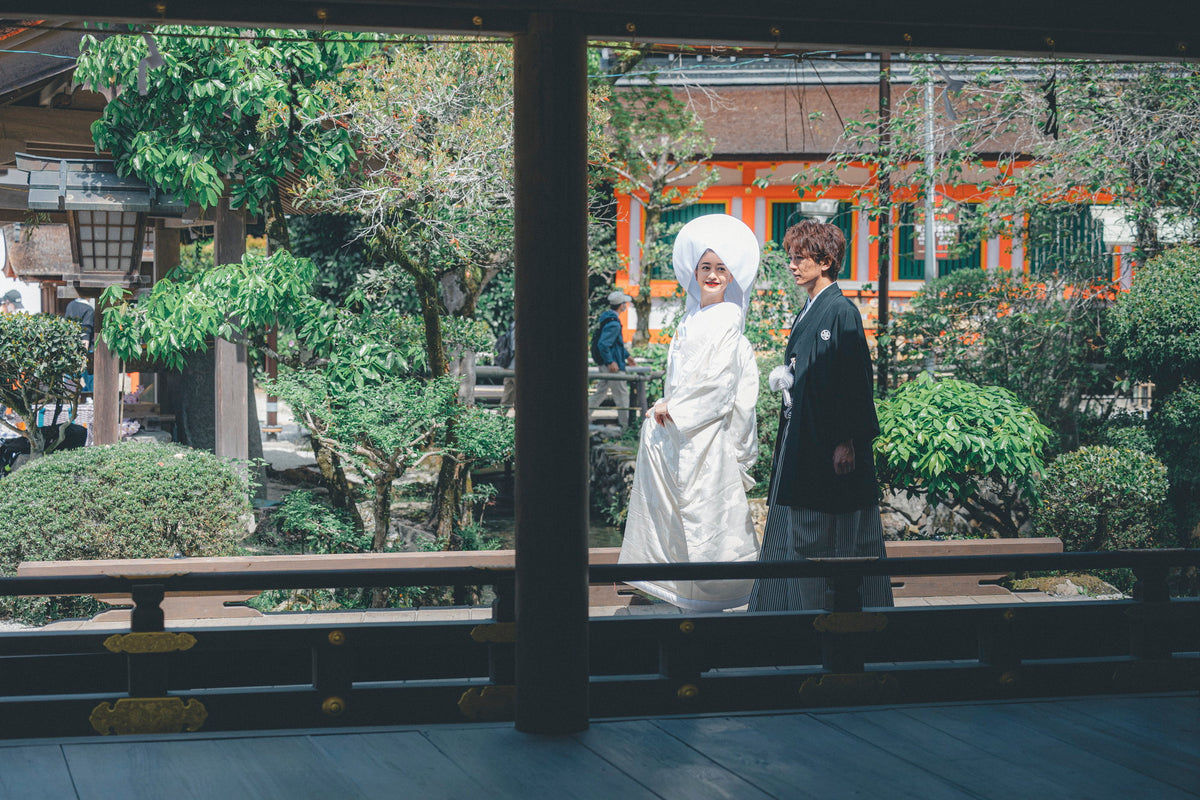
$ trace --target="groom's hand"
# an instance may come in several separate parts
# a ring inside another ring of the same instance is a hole
[[[854,471],[855,467],[855,453],[853,440],[848,440],[835,446],[833,457],[833,466],[835,474],[840,475],[845,475]]]

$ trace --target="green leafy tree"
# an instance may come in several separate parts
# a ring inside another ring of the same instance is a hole
[[[215,266],[202,261],[194,268],[180,266],[136,302],[119,286],[106,290],[100,301],[108,305],[103,322],[103,335],[111,350],[124,360],[145,359],[173,368],[182,368],[191,354],[207,351],[216,337],[245,343],[294,366],[325,357],[333,344],[336,332],[360,319],[355,315],[340,314],[311,296],[316,271],[310,260],[293,258],[286,250],[278,250],[269,257],[247,253],[240,263]],[[314,455],[334,504],[353,515],[362,527],[354,500],[357,493],[347,479],[337,454],[313,440]],[[356,347],[359,368],[382,370],[391,369],[399,355],[376,347]],[[276,326],[291,332],[294,338],[285,335],[279,353],[266,348],[266,332]],[[378,317],[366,317],[363,321],[375,323]]]
[[[326,85],[332,108],[304,119],[309,128],[341,127],[354,140],[358,159],[346,173],[326,170],[304,184],[298,192],[309,208],[358,216],[361,233],[384,265],[372,278],[369,289],[378,297],[405,283],[412,286],[423,319],[427,369],[434,379],[456,372],[467,374],[466,388],[473,386],[474,350],[448,350],[444,329],[446,316],[473,317],[481,290],[500,270],[511,264],[513,248],[512,59],[506,48],[458,43],[419,43],[395,47],[348,72],[339,83]],[[442,464],[429,522],[440,538],[452,542],[463,519],[463,502],[468,476],[465,462],[445,458]],[[457,435],[453,420],[446,434],[452,442]]]
[[[358,284],[360,278],[369,273],[376,265],[366,243],[357,237],[358,219],[347,215],[313,214],[289,216],[288,221],[290,250],[296,257],[309,259],[317,267],[317,279],[313,291],[317,298],[339,306],[349,297]],[[410,295],[397,293],[390,300],[407,312],[416,313],[417,307]]]
[[[1167,63],[1119,64],[1063,59],[1040,65],[1023,60],[932,56],[906,64],[913,79],[910,85],[894,84],[887,147],[882,147],[880,118],[876,108],[842,118],[844,130],[831,156],[821,168],[798,174],[798,188],[824,191],[835,185],[860,183],[842,179],[847,169],[864,166],[889,177],[893,192],[880,197],[875,182],[855,188],[856,199],[866,210],[886,211],[898,196],[919,203],[934,185],[938,205],[958,210],[960,245],[967,245],[997,234],[1036,240],[1046,235],[1042,207],[1112,201],[1134,231],[1140,257],[1148,258],[1160,251],[1159,231],[1168,227],[1176,237],[1193,240],[1200,235],[1200,74],[1192,65]],[[934,103],[926,103],[926,86],[932,90]]]
[[[512,261],[512,53],[502,48],[457,43],[397,46],[347,72],[339,82],[325,85],[331,108],[304,118],[306,128],[336,127],[346,131],[355,143],[358,156],[348,171],[321,170],[297,191],[307,207],[358,216],[361,232],[385,263],[407,275],[414,283],[426,329],[427,359],[434,377],[449,373],[449,361],[441,331],[441,319],[446,313],[471,317],[480,290],[495,272]]]
[[[1110,394],[1114,376],[1104,357],[1103,322],[1114,292],[1107,285],[1076,281],[1051,273],[1034,282],[1016,281],[1010,274],[964,269],[938,279],[919,290],[905,311],[897,316],[893,329],[898,365],[916,371],[934,364],[938,370],[949,370],[960,380],[1008,389],[1058,433],[1063,451],[1077,447],[1081,401],[1089,395]]]
[[[22,430],[0,415],[0,425],[28,439],[31,457],[36,458],[56,448],[65,438],[69,422],[75,418],[80,398],[81,379],[86,367],[87,349],[76,323],[60,317],[38,314],[0,314],[0,407],[7,407],[25,424]],[[54,424],[38,427],[38,415],[44,410]]]
[[[1187,380],[1200,381],[1200,248],[1181,246],[1165,252],[1145,264],[1138,272],[1129,292],[1121,295],[1109,313],[1108,351],[1130,378],[1155,382],[1157,397],[1166,397]]]
[[[338,385],[321,371],[287,371],[273,386],[314,435],[346,458],[373,488],[372,512],[374,531],[371,549],[376,552],[385,550],[391,515],[391,491],[393,482],[427,458],[439,457],[461,461],[468,468],[478,461],[499,461],[511,454],[512,438],[511,423],[502,416],[457,403],[458,379],[448,376],[428,380],[407,376],[398,376],[351,386]],[[457,436],[450,448],[445,448],[447,429],[458,419],[457,429],[471,434]]]
[[[1020,226],[1025,212],[1049,198],[1066,200],[1108,196],[1121,210],[1126,222],[1134,230],[1138,254],[1143,261],[1161,251],[1160,234],[1168,228],[1175,237],[1194,241],[1200,236],[1200,74],[1193,65],[1165,63],[1107,64],[1088,61],[1067,61],[1034,68],[1035,76],[1029,76],[1029,65],[1007,67],[997,74],[998,109],[1011,120],[1013,160],[1021,150],[1033,158],[1031,164],[989,181],[989,216],[993,224]]]
[[[648,343],[651,300],[650,282],[655,264],[670,263],[671,241],[664,236],[662,217],[665,210],[693,205],[719,177],[715,169],[705,163],[713,153],[713,139],[704,133],[703,123],[688,97],[658,83],[655,72],[642,72],[635,76],[645,84],[631,84],[612,91],[608,101],[612,153],[602,164],[612,175],[616,190],[629,194],[642,206],[645,216],[640,260],[641,268],[637,293],[632,300],[638,319],[633,341],[634,347]]]
[[[421,458],[436,455],[467,473],[475,462],[493,457],[502,460],[511,448],[511,421],[468,411],[456,401],[459,379],[447,376],[430,379],[421,321],[384,306],[372,306],[362,294],[352,294],[347,305],[336,309],[311,296],[317,273],[311,262],[279,249],[269,257],[246,254],[241,263],[194,271],[176,270],[133,305],[119,288],[110,289],[102,299],[111,304],[104,320],[104,333],[115,353],[125,358],[141,356],[170,365],[184,362],[188,354],[206,349],[214,337],[244,342],[277,357],[286,372],[274,388],[310,428],[316,458],[337,505],[351,513],[360,531],[364,525],[354,502],[357,494],[345,476],[345,466],[353,466],[373,487],[374,547],[382,549],[388,527],[391,483]],[[447,340],[454,347],[476,347],[486,339],[482,323],[460,318],[446,321]],[[266,348],[265,332],[276,325],[286,333],[277,352]]]
[[[924,373],[918,379],[902,385],[891,397],[877,402],[881,433],[873,445],[881,483],[914,496],[923,493],[931,504],[942,503],[960,508],[973,520],[1003,536],[1016,537],[1037,497],[1040,476],[1044,466],[1041,455],[1052,434],[1012,392],[999,387],[978,385],[955,379],[934,380]]]
[[[1154,385],[1154,397],[1147,427],[1155,441],[1155,451],[1168,467],[1171,484],[1171,500],[1183,541],[1194,535],[1200,521],[1200,462],[1192,447],[1200,431],[1200,249],[1182,245],[1150,259],[1137,273],[1130,291],[1122,295],[1109,313],[1109,353],[1128,380],[1152,381]]]
[[[151,33],[162,60],[161,66],[146,69],[144,90],[139,89],[139,67],[150,54],[147,38],[135,34],[111,36],[100,41],[85,35],[75,73],[75,79],[96,90],[117,92],[92,129],[97,148],[111,151],[118,166],[166,192],[207,209],[227,193],[232,207],[269,217],[268,236],[282,247],[288,243],[278,183],[283,179],[340,171],[355,158],[345,128],[305,126],[299,120],[322,113],[328,104],[322,84],[377,48],[375,34],[157,26]]]

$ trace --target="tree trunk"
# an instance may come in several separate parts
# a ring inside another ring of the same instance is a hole
[[[357,492],[347,479],[340,459],[334,450],[325,445],[314,436],[309,439],[316,462],[332,505],[350,515],[353,527],[358,532],[365,531],[365,523],[357,505]]]
[[[662,210],[658,205],[645,206],[645,236],[641,248],[642,257],[640,263],[640,268],[637,294],[633,297],[633,306],[637,316],[637,323],[632,343],[635,347],[646,345],[650,341],[649,326],[651,307],[651,277],[654,265],[650,261],[654,246],[657,240]]]
[[[461,317],[474,318],[476,302],[482,286],[477,274],[477,270],[465,265],[441,274],[439,280],[442,301],[448,314]],[[475,351],[455,347],[447,353],[448,367],[449,374],[461,377],[458,398],[460,403],[468,406],[475,405],[476,361]]]
[[[462,540],[457,531],[469,471],[459,459],[449,454],[442,458],[437,482],[434,492],[427,524],[436,536],[437,540],[445,543],[444,547],[448,550],[462,550]],[[446,430],[446,450],[453,453],[456,434],[454,421],[449,421]]]
[[[375,476],[372,482],[374,487],[374,493],[372,504],[374,532],[372,544],[372,552],[384,552],[390,523],[391,505],[391,489],[394,472],[389,470],[383,470]],[[386,587],[373,587],[372,592],[371,608],[386,608]]]
[[[282,202],[277,184],[272,189],[269,196],[265,229],[269,254],[279,250],[290,250],[290,235],[283,209]]]

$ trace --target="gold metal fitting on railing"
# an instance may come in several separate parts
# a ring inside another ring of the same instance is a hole
[[[184,651],[193,647],[197,640],[193,635],[185,632],[176,633],[170,632],[134,632],[126,634],[115,634],[106,638],[103,643],[105,648],[114,653],[145,654]]]
[[[339,716],[345,712],[346,706],[344,699],[338,696],[330,696],[323,701],[321,707],[322,712],[328,716]]]
[[[95,707],[89,717],[90,725],[101,735],[115,734],[120,735],[174,733],[200,730],[207,718],[207,710],[198,700],[176,697],[156,697],[152,698],[122,698],[113,703],[104,702]]]

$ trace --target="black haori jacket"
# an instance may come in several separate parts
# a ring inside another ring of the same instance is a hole
[[[846,512],[871,506],[879,502],[871,443],[880,432],[873,398],[872,366],[860,312],[835,284],[820,293],[803,319],[794,325],[785,352],[785,364],[794,361],[793,405],[789,420],[781,407],[779,431],[775,447],[769,502],[827,512]],[[855,452],[855,468],[849,475],[837,475],[833,469],[833,452],[837,443],[853,439]]]

